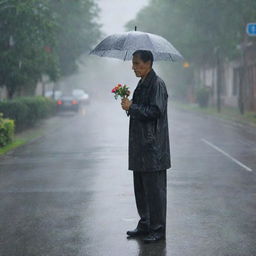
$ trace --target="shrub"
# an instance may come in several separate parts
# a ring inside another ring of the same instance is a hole
[[[5,118],[13,119],[15,122],[16,130],[19,131],[32,126],[40,119],[53,115],[55,113],[56,103],[50,99],[39,96],[37,97],[25,97],[13,99],[14,100],[0,102],[0,112],[2,112]]]
[[[196,94],[196,99],[200,107],[207,107],[209,102],[209,100],[210,92],[208,88],[202,87],[204,88],[201,88],[197,89]]]
[[[24,126],[25,128],[25,121],[27,118],[29,109],[28,109],[27,105],[21,102],[16,101],[12,100],[14,101],[4,101],[0,103],[0,112],[2,112],[4,117],[7,118],[14,120],[17,128],[17,130],[21,130]]]
[[[13,137],[14,133],[14,122],[13,120],[5,119],[4,120],[3,115],[4,114],[0,113],[0,147],[2,147],[12,142]]]

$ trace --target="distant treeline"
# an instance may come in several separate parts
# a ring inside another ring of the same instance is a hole
[[[246,24],[252,22],[256,22],[256,1],[254,0],[202,0],[151,0],[150,4],[139,12],[135,20],[130,21],[126,26],[130,31],[136,24],[140,30],[159,34],[170,40],[183,54],[187,60],[199,64],[211,63],[215,59],[217,48],[223,57],[233,58],[239,54],[237,47],[246,37]],[[256,41],[255,37],[250,39]]]
[[[195,68],[215,65],[217,56],[220,62],[226,59],[231,60],[240,56],[241,52],[239,46],[242,42],[249,41],[256,43],[256,37],[247,37],[246,28],[247,23],[256,22],[256,0],[188,0],[151,0],[148,6],[141,10],[135,19],[126,24],[127,30],[133,30],[135,25],[138,27],[138,30],[149,32],[161,35],[168,39],[182,54],[189,63],[191,68]],[[184,78],[184,68],[181,67],[180,72],[173,72],[173,77],[176,81],[183,79],[191,79],[191,74]]]
[[[42,79],[42,75],[48,75],[51,81],[55,81],[61,76],[65,76],[73,73],[77,68],[77,60],[84,52],[85,54],[101,35],[100,26],[96,21],[99,10],[93,0],[78,0],[74,1],[66,0],[0,0],[0,86],[6,86],[9,98],[12,98],[15,92],[25,89],[33,91],[37,83]]]

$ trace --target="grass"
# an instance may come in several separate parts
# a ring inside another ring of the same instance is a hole
[[[209,106],[206,108],[202,108],[195,103],[191,104],[188,104],[177,101],[172,101],[173,105],[177,107],[185,110],[189,110],[207,114],[219,117],[223,119],[239,122],[245,124],[250,124],[254,126],[256,126],[256,112],[249,111],[245,111],[244,115],[241,115],[238,108],[231,107],[227,106],[222,106],[221,108],[221,112],[219,113],[218,114],[217,107]]]
[[[12,150],[26,143],[26,140],[22,139],[13,139],[15,140],[11,143],[1,148],[0,149],[0,155],[4,155],[5,154],[11,150]]]
[[[5,154],[12,150],[30,142],[40,137],[44,134],[43,129],[33,128],[28,130],[27,130],[14,136],[13,142],[1,148],[0,149],[0,156]]]
[[[31,142],[39,138],[52,131],[53,130],[58,129],[60,128],[62,123],[60,118],[57,116],[52,116],[52,117],[38,121],[34,126],[21,132],[15,134],[14,138],[12,143],[9,144],[4,147],[0,148],[0,156],[5,154],[12,150],[13,150],[21,146]]]

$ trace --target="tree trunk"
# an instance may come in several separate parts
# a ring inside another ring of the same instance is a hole
[[[221,61],[219,49],[217,51],[217,58],[216,62],[217,66],[217,108],[219,114],[221,111],[221,67],[222,69],[221,65]]]
[[[8,88],[7,86],[7,96],[9,100],[13,99],[13,98],[15,91],[13,88]]]

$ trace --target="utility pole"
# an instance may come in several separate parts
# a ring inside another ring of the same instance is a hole
[[[54,82],[53,86],[52,95],[52,99],[55,100],[56,96],[55,98],[56,90],[56,82]]]
[[[221,67],[220,50],[220,49],[218,46],[216,49],[215,47],[216,53],[216,61],[217,77],[217,82],[216,86],[217,92],[217,108],[219,114],[221,111],[221,70],[222,72]]]
[[[256,23],[248,23],[246,27],[246,33],[244,34],[244,38],[242,43],[236,47],[239,49],[240,49],[241,57],[241,65],[239,75],[240,79],[239,80],[239,86],[238,105],[239,109],[241,114],[243,115],[245,106],[244,88],[247,84],[246,67],[247,67],[246,58],[246,48],[252,44],[248,39],[249,36],[256,36]]]
[[[245,74],[246,66],[245,53],[248,42],[248,39],[246,34],[244,38],[244,39],[240,46],[241,52],[241,65],[239,75],[240,79],[239,80],[239,88],[238,103],[240,114],[244,115],[244,87],[246,83],[245,82],[246,79]]]
[[[240,113],[241,114],[243,115],[244,113],[244,96],[243,89],[244,73],[244,44],[242,44],[241,51],[241,66],[239,70],[239,90],[238,101],[238,105]]]

